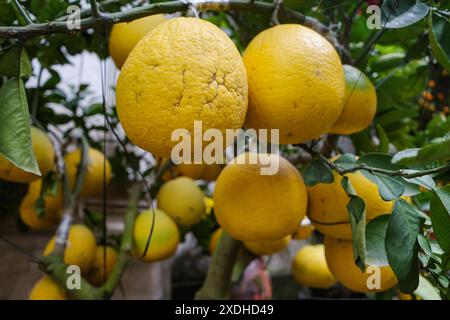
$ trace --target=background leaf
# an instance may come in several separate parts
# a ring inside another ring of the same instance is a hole
[[[321,161],[315,159],[306,165],[302,173],[303,178],[306,185],[312,186],[318,183],[332,183],[334,178],[333,179],[333,174],[330,168],[325,164]]]
[[[20,72],[20,77],[26,77],[32,74],[32,68],[30,60],[25,50],[21,47],[15,46],[9,50],[3,55],[0,56],[0,74],[9,77],[18,77]]]
[[[398,285],[401,291],[405,293],[411,293],[417,288],[419,281],[418,250],[418,238],[424,219],[417,213],[415,208],[410,205],[401,199],[396,201],[389,223],[387,230],[385,242],[386,251],[389,263],[399,281]]]
[[[445,187],[433,190],[433,196],[431,200],[430,208],[431,214],[431,218],[433,229],[436,239],[440,246],[446,253],[450,253],[450,184]]]
[[[429,23],[430,27],[429,36],[430,45],[432,49],[433,54],[437,61],[448,71],[450,71],[450,40],[449,36],[450,32],[450,24],[448,20],[435,14],[429,14]]]
[[[414,0],[385,0],[382,6],[381,20],[382,27],[384,24],[387,29],[394,29],[403,28],[413,24],[419,21],[425,17],[429,13],[429,8],[426,4],[422,3],[418,3]]]
[[[23,81],[19,78],[14,78],[7,81],[0,90],[0,153],[4,155],[11,162],[18,167],[28,172],[40,175],[39,168],[32,149],[29,114]]]
[[[371,265],[384,266],[389,265],[384,244],[390,217],[390,215],[381,215],[370,221],[368,223],[366,226],[366,264]]]

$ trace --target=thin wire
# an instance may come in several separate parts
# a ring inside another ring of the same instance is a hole
[[[17,245],[11,241],[4,237],[0,235],[0,240],[1,240],[18,251],[30,258],[31,261],[35,263],[39,263],[40,259],[35,256],[31,253],[29,252],[25,249]]]

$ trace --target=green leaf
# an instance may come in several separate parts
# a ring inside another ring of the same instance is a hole
[[[414,294],[424,300],[441,300],[441,298],[438,292],[434,286],[424,277],[421,274],[419,277],[419,283],[418,287],[414,292]]]
[[[90,116],[98,114],[101,114],[103,111],[103,105],[100,103],[96,103],[94,104],[93,104],[84,110],[84,115],[86,116]]]
[[[417,288],[419,281],[418,250],[418,236],[422,227],[424,220],[418,213],[416,209],[400,198],[396,202],[388,225],[385,242],[386,251],[389,263],[399,281],[399,287],[402,292],[407,293],[411,293]]]
[[[374,72],[380,72],[392,69],[401,65],[403,62],[405,58],[405,53],[399,52],[392,52],[394,53],[390,53],[383,55],[376,60],[371,63],[371,71]]]
[[[39,168],[32,149],[29,113],[24,86],[22,79],[18,78],[13,78],[4,83],[0,90],[0,154],[2,154],[16,166],[28,172],[40,175]]]
[[[412,158],[413,159],[417,157],[418,153],[420,150],[420,148],[412,148],[410,149],[406,149],[395,154],[392,159],[392,163],[397,164],[407,164],[409,161],[410,163]]]
[[[388,137],[384,129],[378,124],[377,124],[376,128],[379,139],[380,140],[378,148],[380,153],[387,153],[389,150],[389,146],[390,142]]]
[[[321,161],[317,160],[314,160],[306,165],[302,173],[305,184],[309,186],[312,186],[318,183],[332,183],[334,179],[332,171],[328,166]]]
[[[430,175],[425,175],[427,176],[423,176],[412,178],[404,178],[404,180],[410,183],[418,185],[423,187],[429,190],[433,189],[436,185],[435,181],[433,179]],[[411,170],[405,169],[404,172],[410,174],[416,173],[421,171],[415,170]]]
[[[390,215],[382,215],[368,222],[366,226],[366,261],[367,265],[385,266],[389,265],[387,258],[385,246],[384,244],[385,240],[390,217]]]
[[[398,177],[392,177],[385,174],[377,173],[372,174],[375,178],[375,182],[378,186],[378,190],[382,199],[386,201],[390,201],[400,197],[404,193],[405,189],[405,185],[399,181]]]
[[[430,45],[432,49],[433,54],[436,59],[446,70],[450,72],[450,40],[448,35],[450,34],[450,25],[449,21],[445,18],[434,14],[429,14],[429,23],[430,27],[429,36]]]
[[[450,159],[450,139],[444,139],[437,143],[431,144],[424,147],[419,151],[417,159],[420,163],[426,163],[440,160],[445,161]]]
[[[363,200],[356,195],[355,191],[347,177],[344,177],[341,181],[342,186],[350,198],[350,200],[347,206],[352,232],[352,239],[353,253],[355,264],[364,272],[366,268],[366,241],[365,237],[366,233],[366,217],[365,204]]]
[[[397,29],[406,27],[415,23],[419,21],[425,17],[429,13],[429,8],[426,4],[422,3],[416,3],[416,0],[387,0],[383,2],[381,16],[381,23],[385,28],[390,29]]]
[[[17,77],[20,73],[20,77],[26,77],[32,74],[32,68],[30,60],[25,50],[19,46],[15,46],[9,50],[3,55],[0,56],[0,75],[3,75],[7,77]]]
[[[440,246],[446,253],[450,253],[450,184],[445,187],[436,189],[433,190],[433,196],[431,200],[430,208],[431,214],[431,219],[434,233],[437,241]]]
[[[346,153],[339,156],[334,162],[334,164],[344,169],[348,169],[354,166],[354,165],[356,161],[356,157],[355,155],[350,153]]]

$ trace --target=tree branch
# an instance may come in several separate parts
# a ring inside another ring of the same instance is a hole
[[[162,13],[186,12],[188,9],[188,5],[181,1],[171,1],[169,2],[149,4],[127,10],[123,12],[105,13],[98,17],[91,16],[80,19],[80,28],[75,30],[69,30],[67,21],[63,21],[64,17],[60,17],[54,21],[23,26],[0,26],[0,38],[27,38],[56,33],[69,33],[78,32],[106,24],[113,24],[121,22],[129,22],[147,16]],[[232,0],[223,2],[211,1],[206,1],[197,8],[204,11],[211,10],[227,11],[229,10],[244,11],[248,11],[263,14],[271,14],[275,8],[275,4],[258,1],[240,0]],[[309,27],[320,33],[332,43],[337,49],[341,48],[334,35],[332,35],[328,29],[315,18],[309,17],[288,8],[282,7],[280,10],[280,17],[290,21],[294,21]]]
[[[122,275],[128,264],[130,253],[133,247],[133,233],[134,223],[137,212],[138,203],[141,193],[141,186],[137,184],[128,189],[129,200],[128,207],[125,217],[125,227],[122,235],[120,249],[117,261],[111,273],[103,286],[103,298],[109,298],[113,295],[115,288],[119,285]]]
[[[99,10],[96,0],[90,0],[91,15],[96,18],[100,17],[100,13]]]
[[[25,21],[28,25],[34,24],[33,23],[33,22],[25,8],[20,4],[19,0],[13,0],[12,3],[14,7],[20,15]]]
[[[217,299],[225,299],[229,298],[231,283],[231,278],[235,262],[242,245],[242,243],[234,239],[225,232],[223,232],[212,258],[205,281],[201,289],[196,293],[195,298],[196,300]]]

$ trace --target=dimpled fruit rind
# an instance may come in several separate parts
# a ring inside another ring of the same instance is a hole
[[[241,128],[244,122],[248,103],[248,92],[246,74],[242,59],[234,44],[223,31],[211,23],[200,19],[183,17],[169,20],[159,25],[145,36],[132,51],[124,65],[118,79],[116,91],[117,110],[120,121],[127,135],[133,143],[157,156],[170,157],[172,148],[179,142],[170,140],[174,129],[185,129],[193,133],[194,120],[201,120],[203,132],[210,128],[218,129],[224,134],[226,129],[234,129]]]

